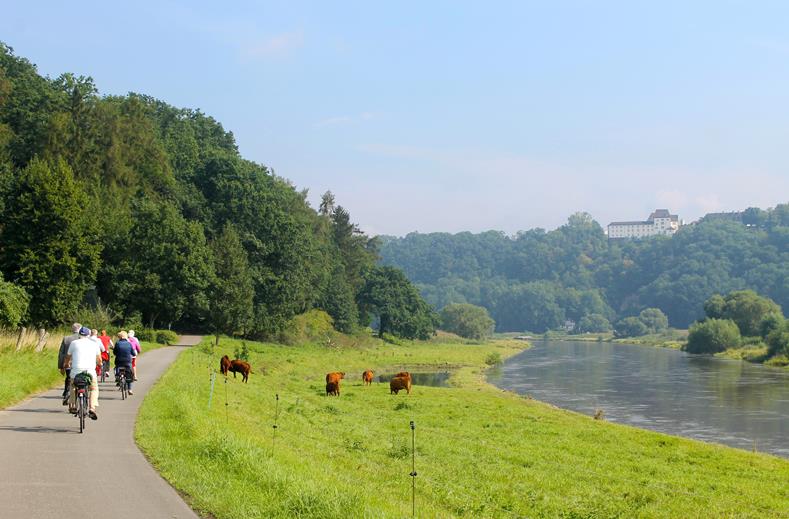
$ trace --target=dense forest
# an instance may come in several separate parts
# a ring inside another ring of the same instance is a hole
[[[337,329],[348,332],[379,320],[390,334],[421,337],[432,332],[437,318],[401,272],[377,266],[377,242],[361,233],[347,211],[327,192],[318,211],[310,207],[303,192],[264,166],[241,158],[232,133],[199,110],[177,108],[145,95],[101,96],[91,78],[66,73],[56,78],[42,77],[28,60],[15,55],[10,47],[0,44],[0,326],[61,324],[72,320],[86,307],[109,309],[119,322],[141,322],[152,328],[173,326],[265,337],[278,333],[293,316],[315,308],[329,312]]]
[[[789,308],[789,203],[767,210],[749,208],[734,219],[710,217],[683,227],[674,236],[625,241],[609,241],[600,225],[584,212],[571,215],[566,224],[553,231],[534,229],[510,237],[501,232],[410,234],[402,238],[382,237],[381,255],[385,264],[402,268],[430,304],[438,310],[451,303],[468,303],[487,307],[499,331],[543,331],[562,328],[568,320],[579,323],[590,315],[597,320],[603,317],[611,323],[638,314],[646,308],[658,308],[666,314],[672,326],[683,328],[704,315],[704,301],[714,295],[748,288],[770,298],[784,309]]]

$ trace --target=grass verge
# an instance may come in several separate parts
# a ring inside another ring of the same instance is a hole
[[[0,349],[0,403],[0,410],[22,400],[31,394],[51,388],[62,380],[62,376],[57,369],[57,349],[47,349],[37,352],[30,348],[25,348],[17,352],[10,348]]]
[[[411,420],[416,421],[417,511],[420,517],[779,517],[789,509],[789,461],[777,458],[599,421],[496,389],[483,381],[485,362],[493,352],[507,358],[524,343],[497,342],[480,345],[417,343],[350,348],[296,347],[249,343],[253,372],[249,383],[218,377],[209,411],[209,374],[222,354],[231,354],[237,342],[226,340],[213,357],[200,347],[185,351],[144,400],[136,429],[137,442],[164,477],[186,495],[195,509],[219,518],[296,517],[405,517],[411,513]],[[454,369],[450,388],[414,387],[411,395],[391,396],[385,384],[363,387],[360,374],[367,367],[380,372]],[[324,396],[324,373],[337,370],[346,372],[340,398]],[[275,394],[279,395],[276,442],[272,426],[277,412]]]

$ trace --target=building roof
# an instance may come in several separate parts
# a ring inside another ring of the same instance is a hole
[[[617,225],[649,225],[653,223],[650,221],[623,221],[621,222],[612,222],[608,225],[610,226]]]

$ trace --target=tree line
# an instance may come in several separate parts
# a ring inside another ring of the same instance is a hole
[[[499,331],[543,331],[563,328],[568,321],[578,329],[608,329],[631,317],[620,328],[632,328],[644,309],[658,309],[666,315],[671,326],[684,328],[704,315],[704,302],[713,295],[750,288],[785,308],[789,307],[789,203],[766,210],[751,208],[745,211],[740,221],[710,218],[681,228],[674,236],[624,241],[608,240],[601,226],[588,213],[577,213],[569,217],[567,223],[554,230],[532,229],[509,236],[497,231],[478,233],[411,233],[403,238],[382,236],[381,254],[384,264],[401,267],[431,305],[438,309],[452,303],[469,303],[487,308]]]
[[[337,329],[348,333],[378,321],[382,332],[409,337],[427,337],[435,328],[437,317],[400,270],[377,265],[379,242],[363,234],[345,209],[327,191],[318,211],[308,205],[307,195],[263,165],[242,158],[232,133],[200,110],[177,108],[147,95],[101,96],[91,78],[66,73],[54,79],[39,75],[34,65],[0,42],[0,325],[34,324],[43,326],[68,322],[86,305],[110,307],[121,319],[138,319],[148,327],[176,327],[236,333],[259,338],[276,336],[292,317],[315,308],[327,311]]]

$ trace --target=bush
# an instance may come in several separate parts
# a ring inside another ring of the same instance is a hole
[[[245,361],[249,361],[249,351],[247,346],[245,342],[242,342],[242,347],[240,348],[236,347],[234,351],[234,358]]]
[[[590,314],[583,317],[577,325],[576,329],[579,333],[583,333],[592,332],[590,333],[606,332],[611,330],[611,325],[607,318],[600,314]]]
[[[691,353],[715,353],[723,351],[730,347],[735,347],[739,345],[741,338],[739,329],[733,320],[726,319],[710,319],[693,324],[689,330],[688,341],[684,349]]]
[[[448,304],[440,313],[441,326],[443,330],[453,333],[465,338],[479,340],[491,336],[495,326],[495,322],[489,315],[487,309],[482,307],[469,304]]]
[[[324,342],[331,341],[335,333],[333,325],[333,320],[329,314],[322,310],[314,309],[304,313],[293,317],[285,326],[279,337],[279,341],[285,344],[293,345],[311,341]]]
[[[30,298],[26,291],[23,288],[11,283],[3,281],[0,275],[0,326],[12,328],[20,324],[27,312]]]
[[[789,356],[789,320],[784,320],[781,326],[770,332],[766,339],[768,347],[768,352],[770,356],[782,355]]]
[[[108,331],[113,328],[113,323],[117,321],[120,317],[118,313],[113,311],[110,307],[99,304],[94,308],[83,306],[79,308],[76,312],[69,316],[69,324],[77,322],[89,328],[100,330],[104,329]]]
[[[492,352],[486,357],[485,362],[486,364],[490,366],[494,366],[498,365],[502,363],[502,361],[500,353],[496,352]]]
[[[137,329],[133,328],[128,328],[125,330],[133,329],[135,332],[135,336],[139,341],[152,342],[157,342],[157,331],[153,329],[147,328],[141,328]]]
[[[614,331],[616,337],[619,338],[634,337],[646,335],[649,331],[646,325],[637,317],[627,317],[622,319],[615,324]]]
[[[156,333],[156,342],[160,344],[164,344],[171,345],[178,343],[178,334],[170,330],[157,330]]]
[[[659,308],[647,308],[640,312],[638,319],[647,327],[650,333],[658,333],[668,329],[668,318]]]

